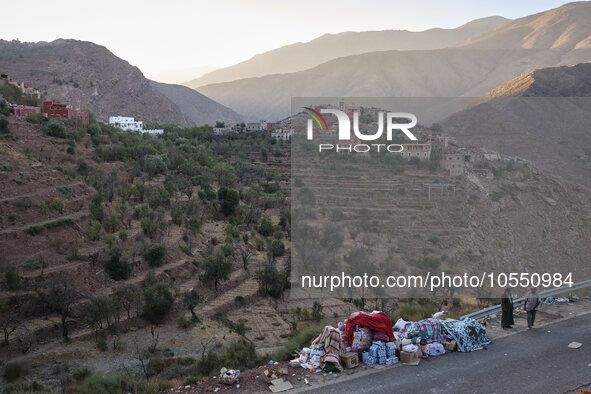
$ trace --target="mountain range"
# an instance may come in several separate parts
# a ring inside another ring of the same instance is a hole
[[[314,67],[331,60],[341,57],[377,51],[398,50],[417,50],[437,49],[461,44],[509,21],[510,20],[499,16],[493,16],[475,20],[453,29],[433,28],[425,31],[417,32],[402,30],[369,31],[361,32],[344,32],[336,34],[326,34],[309,42],[288,45],[257,55],[250,59],[232,66],[210,72],[200,77],[184,83],[184,85],[194,88],[215,83],[228,82],[240,79],[274,74],[298,72]]]
[[[504,23],[466,39],[463,43],[445,48],[378,51],[336,58],[303,71],[269,75],[201,86],[196,90],[252,119],[278,119],[289,115],[291,97],[341,97],[380,96],[403,97],[407,96],[470,97],[480,97],[504,82],[538,68],[577,64],[591,60],[591,2],[574,2],[557,8]]]
[[[216,120],[231,121],[242,119],[240,115],[195,91],[179,85],[167,85],[154,83],[146,78],[138,68],[117,57],[105,47],[89,42],[74,40],[59,39],[51,42],[30,43],[0,40],[0,72],[8,75],[14,80],[39,89],[46,98],[62,102],[91,111],[100,121],[107,121],[109,116],[117,115],[134,117],[148,123],[174,123],[182,126],[199,125],[207,123],[214,124]]]

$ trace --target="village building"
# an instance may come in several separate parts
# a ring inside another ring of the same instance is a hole
[[[291,136],[293,135],[293,129],[277,129],[272,132],[271,131],[271,136],[277,140],[280,140],[287,141],[291,140]]]
[[[89,122],[89,112],[73,108],[69,105],[58,103],[51,101],[44,101],[42,104],[42,112],[46,117],[51,118],[58,118],[68,120],[72,119],[81,122],[84,126],[88,126]]]
[[[402,153],[401,151],[402,158],[409,159],[416,157],[421,160],[429,160],[431,156],[431,144],[402,144],[403,148]]]
[[[14,116],[22,118],[26,118],[27,116],[35,114],[40,112],[40,108],[38,107],[29,106],[11,105],[10,108],[11,112]]]
[[[250,122],[246,124],[246,131],[252,132],[253,131],[266,131],[267,129],[267,122],[266,120],[262,120],[259,122]]]
[[[442,156],[441,165],[444,169],[448,170],[451,177],[463,176],[465,168],[465,155],[461,153],[447,153]]]

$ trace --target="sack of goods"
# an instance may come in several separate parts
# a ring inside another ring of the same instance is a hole
[[[427,355],[432,357],[437,356],[444,354],[445,354],[446,351],[442,343],[436,342],[435,342],[424,345],[422,348],[423,353]]]
[[[412,353],[416,351],[417,350],[417,346],[413,344],[410,344],[402,346],[402,351],[409,353]]]

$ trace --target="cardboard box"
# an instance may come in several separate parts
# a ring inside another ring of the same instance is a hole
[[[420,360],[418,358],[422,356],[422,352],[420,348],[416,348],[418,349],[416,351],[411,353],[402,351],[400,353],[400,359],[401,363],[407,364],[410,365],[418,365]]]
[[[353,352],[349,352],[341,355],[341,358],[346,369],[347,368],[348,369],[357,367],[359,364],[359,360],[358,353]]]
[[[456,349],[457,344],[455,340],[451,340],[447,341],[447,340],[442,342],[446,351],[449,352],[455,351]]]

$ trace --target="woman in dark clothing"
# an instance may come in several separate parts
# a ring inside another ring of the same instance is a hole
[[[510,328],[514,325],[513,306],[512,295],[509,288],[506,288],[504,293],[501,299],[502,315],[501,324],[502,328]]]

